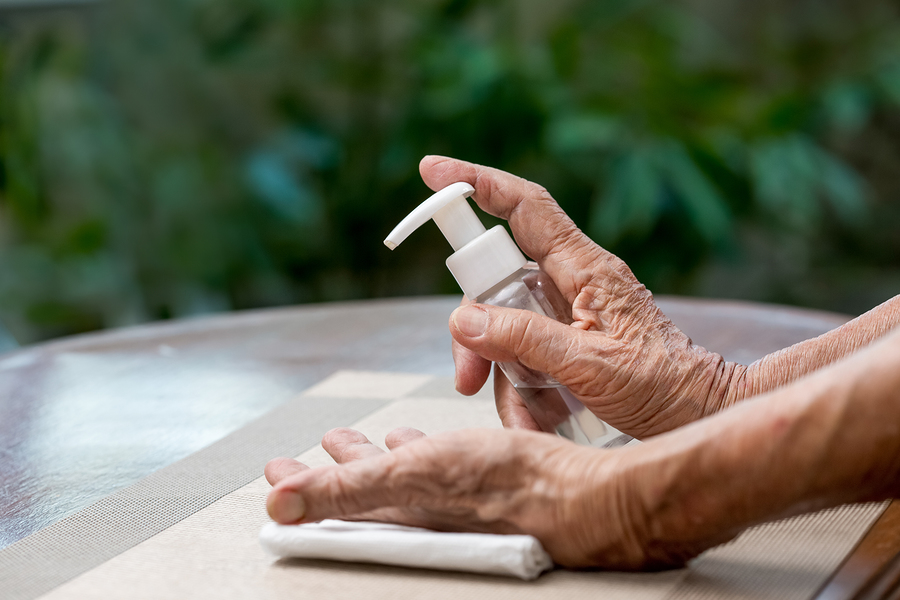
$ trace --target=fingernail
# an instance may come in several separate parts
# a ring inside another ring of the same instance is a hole
[[[488,322],[488,316],[486,312],[476,307],[468,306],[456,310],[453,316],[454,324],[458,330],[468,337],[478,337],[484,334],[486,330]]]
[[[267,502],[267,510],[271,518],[277,522],[284,524],[288,524],[296,522],[302,519],[305,515],[305,502],[300,494],[287,490],[279,490],[270,493]]]

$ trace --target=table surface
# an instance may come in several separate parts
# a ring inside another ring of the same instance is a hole
[[[0,356],[0,544],[1,549],[220,439],[280,405],[339,369],[453,375],[446,319],[459,300],[455,296],[326,304],[254,311],[155,324],[73,337],[21,349]],[[698,344],[720,353],[728,359],[748,363],[768,353],[832,329],[849,319],[845,316],[793,308],[734,302],[665,297],[657,299],[664,312]],[[836,576],[839,593],[831,585],[828,597],[846,597],[897,551],[882,542],[863,568],[849,560],[854,575]],[[896,515],[889,527],[897,529]]]

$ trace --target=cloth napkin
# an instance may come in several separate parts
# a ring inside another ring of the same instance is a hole
[[[294,525],[265,524],[260,533],[260,543],[267,552],[276,556],[376,563],[400,566],[485,573],[517,577],[526,580],[532,580],[553,566],[552,560],[537,539],[528,535],[504,535],[473,533],[450,533],[384,523],[325,520],[318,523]]]

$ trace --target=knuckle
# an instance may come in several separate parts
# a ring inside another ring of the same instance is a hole
[[[501,349],[519,358],[530,351],[532,346],[536,345],[541,339],[541,333],[536,330],[540,327],[536,322],[537,314],[524,310],[501,311],[496,318],[491,318],[491,328],[495,334],[495,344]]]
[[[530,188],[530,195],[539,200],[550,203],[556,204],[555,200],[547,189],[542,185],[535,183],[525,181]]]
[[[545,337],[546,327],[538,323],[536,318],[532,314],[527,314],[522,320],[521,327],[514,340],[515,354],[520,357],[528,357],[534,354],[535,350],[541,347]]]

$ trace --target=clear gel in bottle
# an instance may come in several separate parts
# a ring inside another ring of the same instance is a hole
[[[387,237],[385,243],[392,251],[413,231],[432,218],[456,251],[447,259],[447,265],[466,295],[480,303],[532,311],[567,324],[572,322],[571,309],[548,275],[529,264],[502,225],[486,230],[466,200],[475,190],[468,183],[455,183],[436,193],[411,212]],[[564,386],[547,374],[532,370],[519,363],[499,363],[500,368],[518,391],[531,415],[543,431],[557,434],[580,444],[610,448],[624,445],[632,439],[596,417]]]

